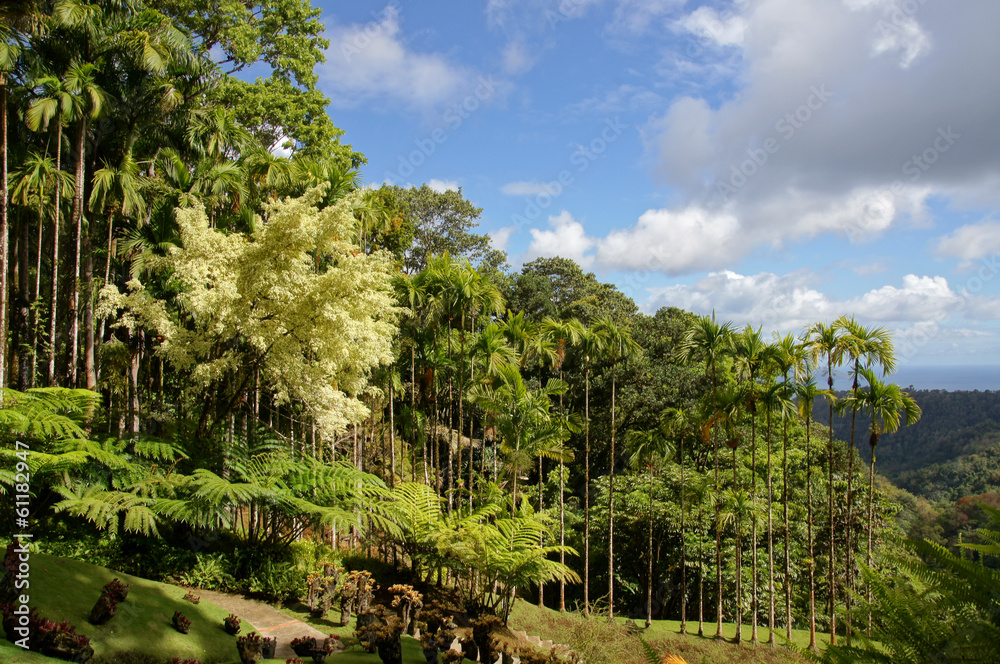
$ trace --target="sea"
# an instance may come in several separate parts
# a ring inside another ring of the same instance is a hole
[[[1000,391],[1000,365],[917,366],[902,365],[890,377],[891,381],[905,388],[911,386],[916,389],[925,390],[970,391]]]

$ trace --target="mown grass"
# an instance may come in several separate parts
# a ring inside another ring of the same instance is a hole
[[[751,627],[744,624],[742,632],[744,643],[737,645],[730,642],[735,635],[736,625],[723,623],[723,636],[726,640],[715,640],[715,623],[705,623],[705,636],[697,636],[697,622],[688,621],[688,635],[681,635],[679,621],[653,621],[649,629],[643,629],[643,622],[639,621],[639,632],[633,635],[626,629],[627,619],[618,618],[613,626],[605,616],[587,616],[544,608],[519,600],[515,604],[510,621],[511,628],[568,646],[578,652],[588,664],[619,664],[623,661],[633,661],[642,651],[640,638],[652,646],[660,656],[668,653],[681,656],[690,664],[727,664],[735,662],[774,664],[806,662],[799,650],[808,646],[808,630],[794,630],[791,648],[785,643],[784,630],[776,633],[777,646],[771,647],[765,643],[769,635],[766,627],[759,628],[758,633],[762,645],[750,646]],[[825,635],[818,635],[821,649],[826,646]]]
[[[57,622],[65,620],[76,627],[78,633],[88,636],[95,651],[95,661],[124,662],[129,659],[163,662],[176,657],[199,660],[207,664],[211,662],[226,663],[237,661],[235,638],[224,632],[222,625],[227,612],[205,600],[196,605],[183,599],[185,589],[132,576],[72,559],[34,553],[31,557],[30,586],[30,605],[36,607],[44,617]],[[127,599],[118,607],[118,614],[103,626],[94,626],[87,620],[104,584],[115,578],[132,585]],[[5,640],[0,640],[0,661],[25,662],[59,661],[24,651]],[[172,627],[173,611],[181,611],[191,622],[190,634],[181,634]]]

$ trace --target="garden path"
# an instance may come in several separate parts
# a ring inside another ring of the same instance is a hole
[[[240,617],[242,621],[249,624],[263,636],[277,639],[275,659],[284,660],[295,656],[289,643],[296,637],[310,636],[322,641],[327,635],[312,626],[293,618],[263,602],[242,597],[238,595],[200,589],[199,593],[202,598]],[[240,632],[244,634],[250,631],[245,628]]]

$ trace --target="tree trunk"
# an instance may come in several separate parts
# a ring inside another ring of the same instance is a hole
[[[59,221],[61,205],[61,179],[58,173],[61,162],[61,118],[56,116],[57,135],[56,162],[56,182],[55,189],[53,235],[52,245],[51,294],[49,342],[49,352],[47,372],[47,386],[58,386],[59,381],[56,372],[55,362],[57,347],[57,318],[58,284],[59,246],[60,226]]]
[[[772,442],[771,411],[768,407],[767,414],[767,430],[766,434],[767,452],[767,502],[768,554],[769,590],[769,633],[768,644],[772,646],[776,645],[775,628],[775,595],[773,541],[773,509],[772,505],[773,499],[772,468]]]
[[[759,572],[757,544],[759,535],[757,521],[753,518],[752,525],[752,627],[751,643],[755,646],[759,644],[759,631],[758,627],[759,617]],[[755,405],[751,410],[751,463],[752,467],[751,476],[751,500],[755,503],[757,498],[756,485],[756,428]]]
[[[828,458],[829,465],[828,472],[828,501],[830,538],[829,545],[828,576],[830,635],[830,645],[836,645],[836,589],[834,573],[835,565],[835,534],[834,511],[834,485],[833,481],[834,465],[833,414],[833,402],[831,399],[829,407],[829,435]],[[832,362],[828,360],[828,393],[833,394]]]
[[[6,387],[7,341],[8,270],[9,242],[8,211],[8,179],[7,156],[7,84],[6,75],[0,71],[0,154],[0,222],[0,269],[0,388]]]
[[[589,571],[590,549],[590,519],[589,496],[590,472],[589,405],[589,360],[585,373],[585,485],[584,489],[585,497],[584,506],[585,514],[584,543],[584,614],[589,616]]]
[[[84,325],[84,358],[86,389],[94,391],[97,386],[97,381],[95,351],[94,309],[93,304],[94,295],[92,287],[94,262],[88,233],[84,238],[83,290],[85,295],[83,315]]]
[[[79,323],[79,305],[81,282],[82,242],[83,238],[82,227],[84,183],[84,157],[87,123],[85,118],[81,118],[75,143],[77,161],[75,176],[75,187],[71,222],[74,234],[75,244],[73,271],[70,281],[72,286],[70,296],[68,319],[69,362],[67,368],[67,382],[70,387],[77,387],[77,379]]]
[[[789,497],[788,486],[788,423],[786,417],[783,423],[783,457],[782,462],[783,488],[783,515],[784,537],[784,586],[786,639],[791,642],[792,634],[791,588],[790,577],[790,534],[788,508]]]
[[[815,600],[815,568],[813,532],[812,493],[812,483],[811,429],[810,424],[812,404],[807,402],[806,433],[806,447],[807,457],[806,461],[807,475],[807,534],[809,557],[809,649],[813,651],[817,650],[816,639]]]
[[[735,568],[735,584],[736,598],[735,619],[736,629],[733,642],[737,644],[742,643],[742,622],[743,618],[742,607],[742,526],[740,513],[737,509],[735,517],[735,531],[734,538],[736,563]],[[733,490],[735,491],[739,489],[738,473],[737,447],[732,447],[733,469]]]
[[[683,435],[679,439],[680,457],[680,483],[681,487],[680,496],[680,506],[681,512],[680,516],[681,538],[681,610],[680,633],[687,634],[686,608],[687,598],[686,571],[686,540],[685,517],[685,494],[686,490],[684,468],[684,458]]]
[[[614,479],[615,457],[615,423],[616,407],[615,398],[616,394],[615,375],[615,366],[612,364],[612,406],[610,450],[609,493],[609,540],[608,544],[609,570],[609,619],[614,621]]]
[[[19,342],[17,346],[18,372],[18,389],[22,391],[27,390],[31,385],[34,369],[33,356],[29,342],[31,336],[30,321],[30,279],[29,224],[23,216],[19,226],[18,255],[18,289],[16,327],[18,331]]]
[[[647,552],[648,560],[648,572],[646,614],[645,627],[648,628],[651,624],[652,602],[653,572],[653,532],[652,528],[653,518],[653,471],[652,462],[650,462],[649,469],[649,498],[648,521],[648,548]]]

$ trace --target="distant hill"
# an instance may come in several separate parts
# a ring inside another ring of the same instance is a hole
[[[1000,391],[968,391],[914,390],[909,392],[924,412],[920,421],[893,434],[883,435],[877,448],[877,466],[879,471],[895,483],[913,493],[931,498],[956,498],[980,493],[1000,487]],[[864,459],[869,459],[869,420],[859,414],[856,423],[855,443]],[[834,418],[835,437],[849,441],[851,420],[849,416]],[[826,424],[828,417],[828,405],[819,399],[813,412],[815,421]]]

